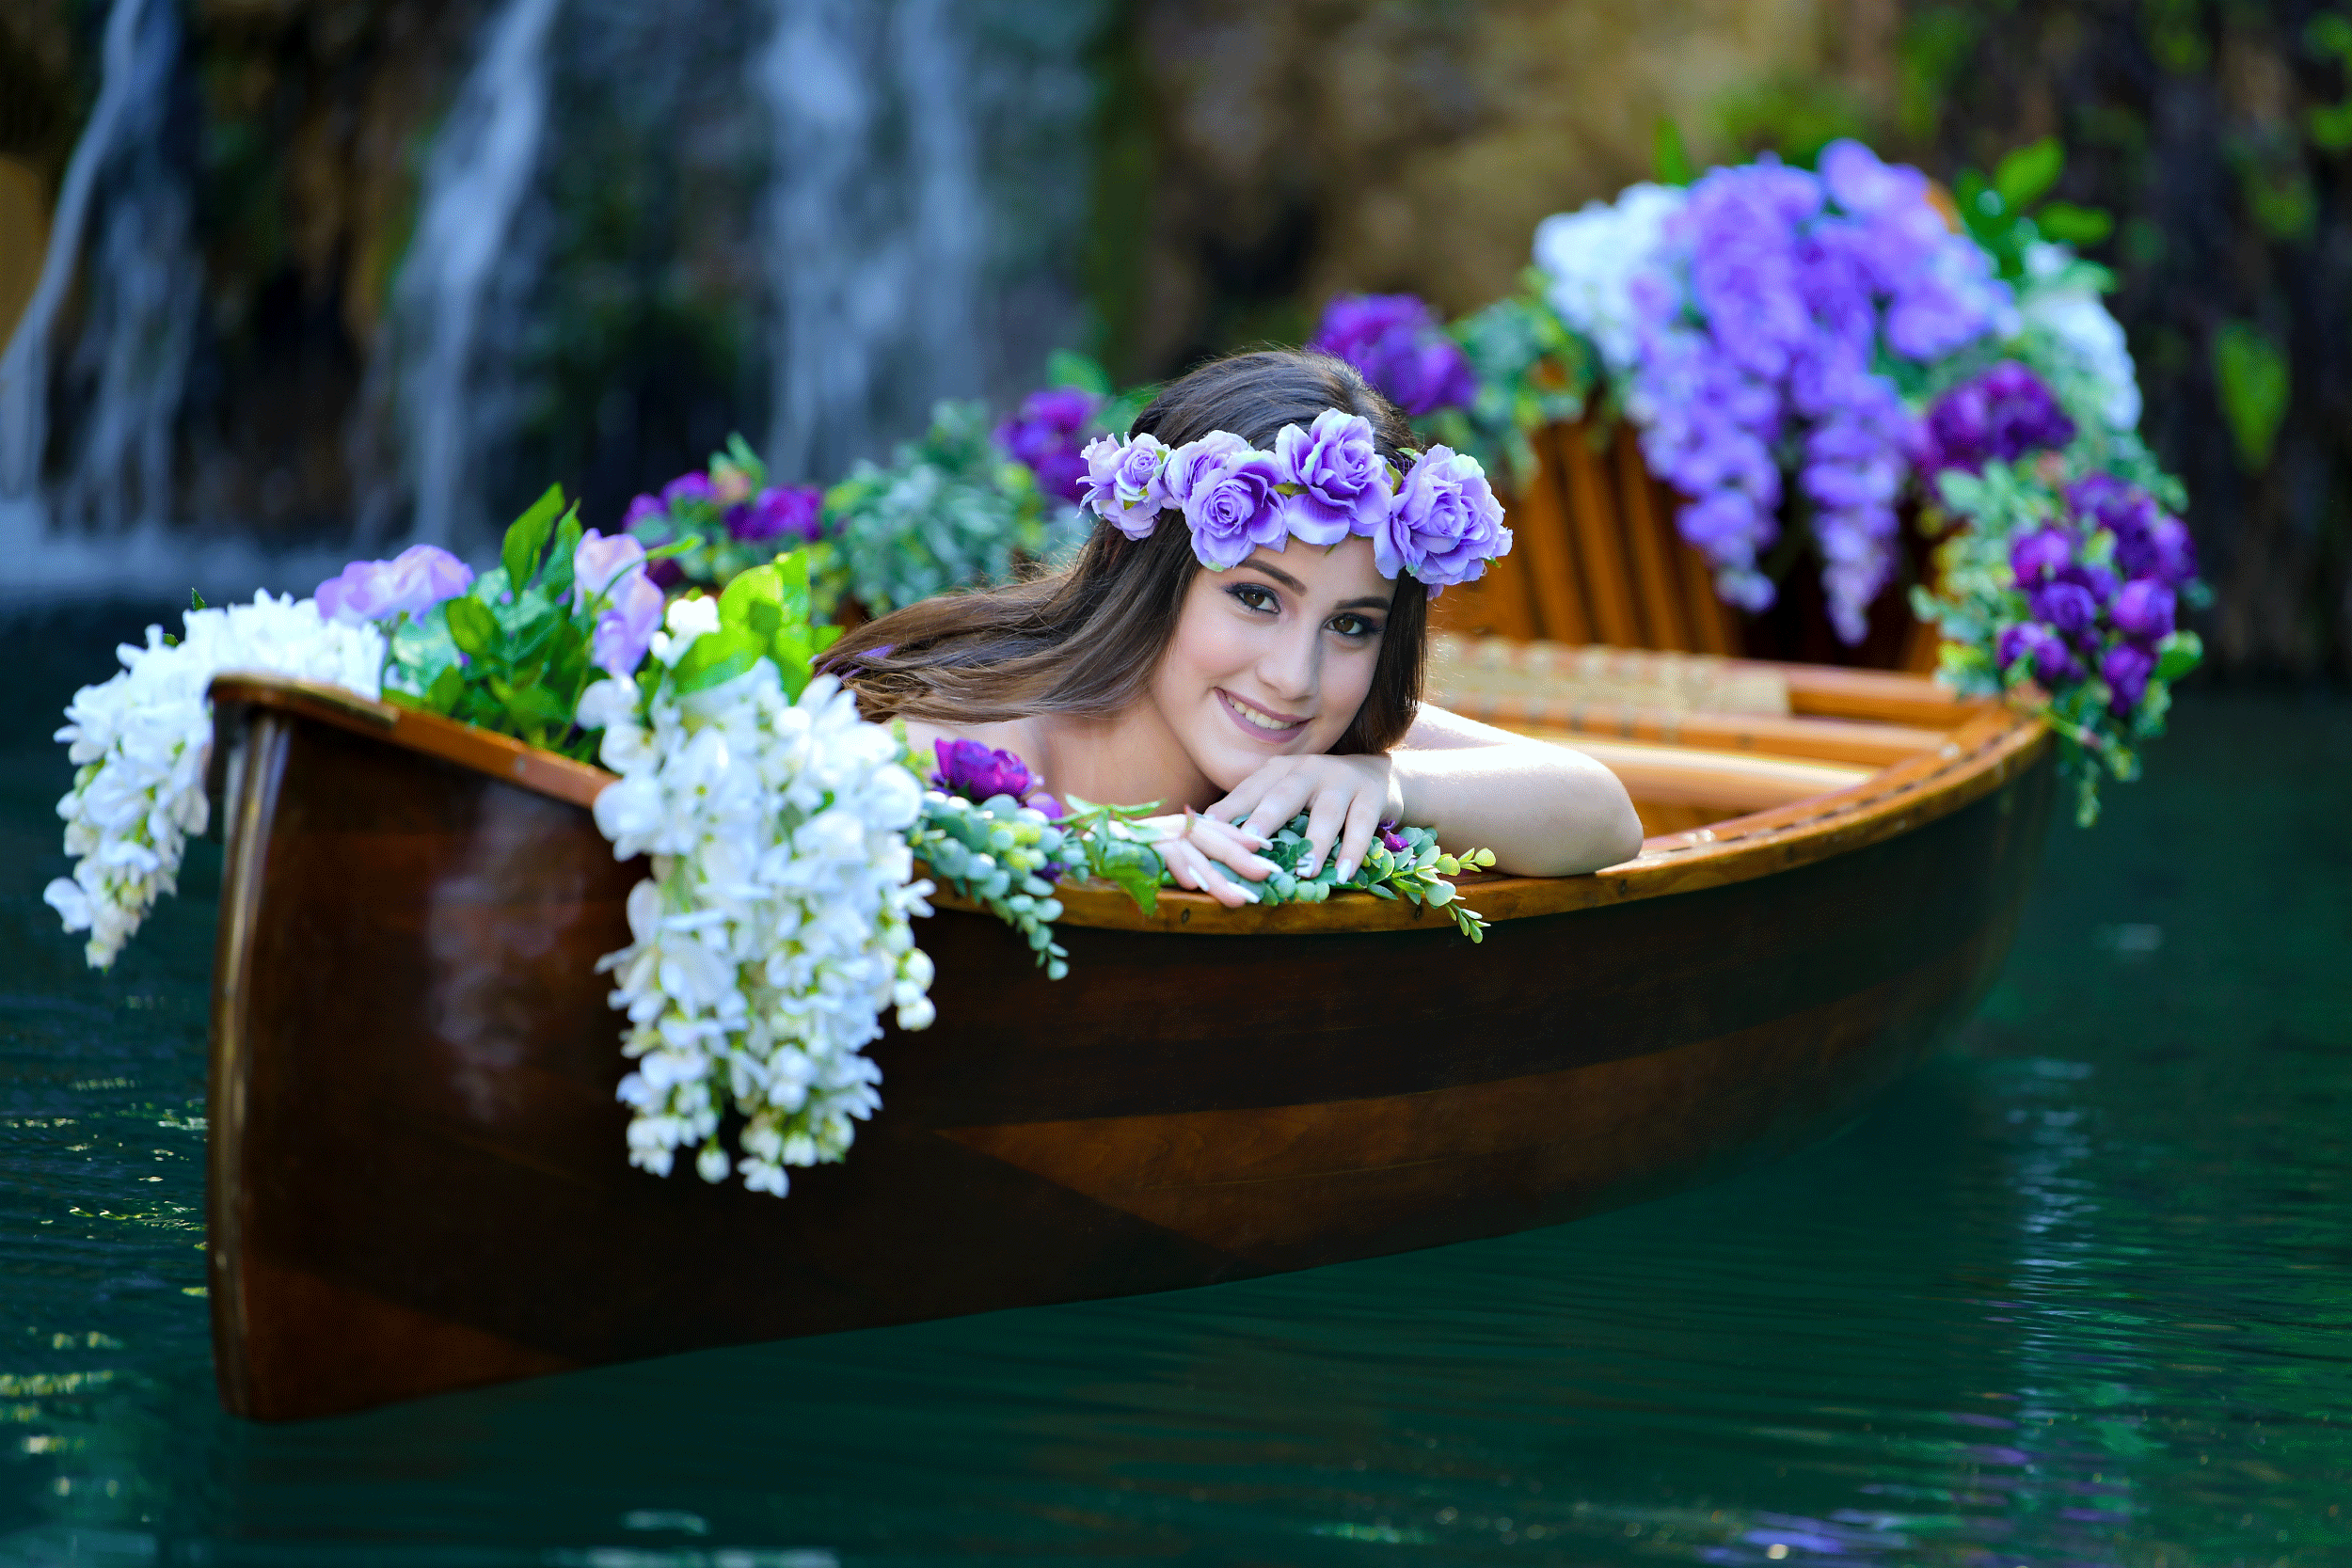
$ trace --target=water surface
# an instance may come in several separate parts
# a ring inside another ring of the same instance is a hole
[[[1984,1010],[1949,1050],[1837,1140],[1718,1187],[1552,1230],[1258,1282],[678,1357],[285,1428],[223,1418],[213,1392],[201,1242],[205,1013],[218,850],[200,847],[182,889],[108,977],[90,974],[37,895],[57,869],[56,707],[137,617],[83,615],[15,626],[27,646],[0,736],[0,1562],[690,1566],[786,1568],[977,1560],[1256,1563],[2340,1564],[2352,1560],[2346,1121],[2352,1100],[2352,706],[2271,694],[2191,694],[2145,784],[2111,792],[2109,819],[2090,834],[2058,828],[2014,955]]]

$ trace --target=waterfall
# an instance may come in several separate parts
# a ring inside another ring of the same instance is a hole
[[[777,0],[775,28],[753,75],[772,117],[773,156],[765,260],[774,310],[768,460],[781,477],[829,482],[855,457],[876,455],[888,439],[919,428],[934,398],[980,392],[985,372],[979,290],[989,245],[970,83],[977,68],[961,8],[943,0]]]
[[[83,232],[96,208],[100,237],[90,267],[87,320],[67,369],[68,380],[87,389],[87,412],[57,507],[70,525],[96,521],[117,531],[134,522],[161,520],[171,509],[172,438],[198,309],[201,270],[190,241],[190,196],[163,152],[164,118],[180,48],[180,29],[169,0],[117,0],[104,30],[101,89],[87,127],[70,160],[40,281],[0,361],[0,504],[10,509],[11,533],[45,526],[42,488],[49,436],[50,336],[80,262]]]
[[[478,532],[487,515],[476,487],[480,442],[477,374],[481,333],[496,275],[541,155],[548,104],[547,37],[560,0],[506,0],[486,26],[485,47],[468,74],[427,163],[416,230],[393,288],[385,370],[397,387],[397,411],[405,457],[405,483],[414,505],[408,535],[415,540],[453,546]]]

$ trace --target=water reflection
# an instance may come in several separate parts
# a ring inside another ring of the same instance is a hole
[[[109,981],[88,981],[38,904],[53,790],[27,750],[0,757],[10,873],[0,1218],[11,1290],[0,1399],[11,1442],[0,1497],[0,1560],[868,1564],[1139,1557],[1208,1562],[1350,1563],[1377,1549],[1427,1560],[1959,1565],[2336,1563],[2352,1552],[2338,1501],[2347,1473],[2343,1122],[2348,1098],[2344,901],[2309,869],[2352,863],[2332,782],[2352,758],[2352,716],[2242,701],[2190,705],[2156,779],[2118,794],[2095,835],[2060,834],[2010,967],[1966,1040],[1834,1144],[1721,1187],[1561,1229],[1244,1285],[683,1357],[286,1429],[238,1425],[215,1414],[195,1247],[207,874]],[[2160,926],[2160,958],[2100,933]]]

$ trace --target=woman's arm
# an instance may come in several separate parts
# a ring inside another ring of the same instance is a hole
[[[1265,835],[1306,812],[1311,850],[1301,865],[1311,875],[1328,852],[1337,856],[1343,878],[1364,858],[1376,824],[1385,817],[1429,828],[1450,848],[1491,847],[1501,870],[1529,876],[1576,875],[1629,859],[1639,851],[1643,830],[1623,785],[1607,768],[1578,752],[1524,737],[1426,705],[1402,745],[1385,755],[1284,755],[1263,766],[1205,814],[1223,822],[1242,818],[1246,831]]]
[[[1500,869],[1520,875],[1553,876],[1590,871],[1632,858],[1640,850],[1643,830],[1623,784],[1607,768],[1584,754],[1424,705],[1405,741],[1389,755],[1394,799],[1406,822],[1428,826],[1446,846],[1494,849]]]

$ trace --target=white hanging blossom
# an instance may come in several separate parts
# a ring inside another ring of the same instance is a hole
[[[748,1118],[736,1168],[750,1188],[784,1195],[787,1168],[840,1159],[854,1138],[854,1123],[878,1108],[880,1070],[861,1051],[881,1034],[880,1012],[894,1006],[900,1028],[920,1029],[932,1021],[930,959],[914,945],[910,917],[929,914],[930,882],[914,882],[906,832],[916,821],[923,793],[889,731],[859,719],[852,699],[832,676],[817,676],[795,703],[785,696],[776,666],[762,658],[746,674],[684,696],[666,678],[642,710],[635,684],[603,680],[582,696],[580,723],[605,729],[600,756],[621,777],[596,799],[594,816],[619,857],[650,854],[655,875],[633,888],[627,908],[634,942],[599,962],[617,975],[612,1004],[630,1018],[623,1053],[638,1063],[618,1092],[635,1113],[628,1133],[632,1164],[668,1175],[678,1148],[698,1145],[696,1170],[713,1183],[729,1174],[717,1129],[729,1102]],[[675,605],[658,659],[672,666],[705,628],[690,605]]]
[[[1613,377],[1630,378],[1639,355],[1639,325],[1631,293],[1633,278],[1657,267],[1666,221],[1687,202],[1687,190],[1639,182],[1627,188],[1613,204],[1594,200],[1576,213],[1552,214],[1537,224],[1534,244],[1534,261],[1549,277],[1547,298],[1563,321],[1593,341]]]
[[[89,931],[86,957],[92,967],[107,968],[160,895],[174,892],[186,839],[206,830],[208,815],[205,783],[214,729],[207,690],[215,675],[227,672],[262,672],[330,683],[372,698],[377,697],[386,644],[375,626],[326,622],[311,600],[259,594],[251,604],[189,611],[180,641],[168,644],[159,625],[147,627],[145,646],[120,646],[121,673],[76,692],[58,735],[78,769],[72,788],[59,803],[66,852],[78,858],[72,877],[53,879],[43,894],[70,931]]]

